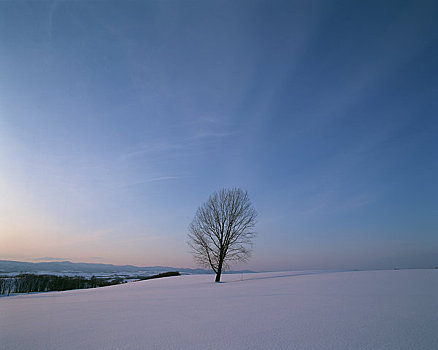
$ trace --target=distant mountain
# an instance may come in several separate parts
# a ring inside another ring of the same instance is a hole
[[[74,263],[69,261],[49,262],[42,262],[34,263],[14,261],[4,260],[0,260],[0,274],[5,273],[35,273],[39,272],[64,273],[72,274],[77,273],[85,273],[89,274],[94,273],[112,273],[116,274],[125,273],[142,273],[149,272],[157,273],[173,271],[177,271],[188,274],[209,274],[213,272],[211,270],[199,269],[179,268],[159,266],[147,267],[141,267],[130,265],[119,265],[92,263]],[[236,273],[248,273],[253,271],[244,270],[246,271],[230,271]]]

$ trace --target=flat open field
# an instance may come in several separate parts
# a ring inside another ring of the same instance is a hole
[[[223,276],[224,283],[214,284],[214,275],[191,275],[146,281],[95,289],[13,296],[0,298],[0,349],[244,349],[395,349],[438,349],[438,270],[398,270],[308,274],[304,272],[281,272]]]

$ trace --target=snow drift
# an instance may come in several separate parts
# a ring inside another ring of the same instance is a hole
[[[400,270],[387,271],[348,272],[311,274],[293,272],[234,275],[223,275],[224,283],[214,284],[212,275],[191,275],[139,282],[96,289],[44,293],[0,298],[0,348],[5,349],[350,349],[438,349],[438,270]]]

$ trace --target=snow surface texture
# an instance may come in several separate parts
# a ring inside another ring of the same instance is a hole
[[[0,349],[7,349],[338,349],[438,349],[438,270],[400,270],[309,274],[293,272],[234,275],[223,275],[224,283],[214,284],[212,275],[192,275],[145,281],[96,289],[55,292],[0,298]]]

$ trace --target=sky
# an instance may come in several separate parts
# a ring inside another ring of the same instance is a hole
[[[196,267],[187,244],[188,227],[197,209],[217,189],[235,187],[246,189],[258,214],[253,256],[247,264],[234,267],[258,270],[421,268],[438,266],[438,20],[438,4],[434,1],[168,1],[0,1],[0,259],[29,261],[60,260],[121,264]]]

